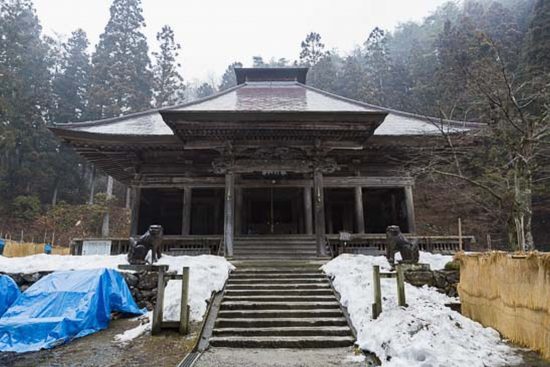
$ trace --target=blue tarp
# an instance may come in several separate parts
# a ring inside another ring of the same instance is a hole
[[[20,295],[20,291],[17,285],[14,280],[10,277],[6,275],[0,275],[0,318],[4,314],[7,309],[13,304]]]
[[[41,279],[19,296],[17,300],[0,319],[0,351],[23,352],[36,351],[42,349],[48,349],[67,342],[75,338],[82,337],[108,327],[111,312],[115,311],[133,314],[143,314],[144,310],[139,309],[132,297],[129,289],[120,273],[111,269],[93,269],[88,270],[55,272]]]

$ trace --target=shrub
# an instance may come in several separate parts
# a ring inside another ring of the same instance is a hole
[[[31,221],[35,219],[39,216],[41,207],[40,201],[38,197],[34,196],[17,196],[12,202],[12,213],[13,217],[27,221]]]

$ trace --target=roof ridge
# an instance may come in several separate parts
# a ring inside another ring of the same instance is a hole
[[[380,106],[371,104],[353,99],[349,98],[339,95],[317,88],[305,84],[297,83],[305,88],[339,100],[345,101],[349,103],[355,104],[360,106],[374,109],[378,109],[382,111],[399,115],[406,117],[410,117],[425,120],[431,121],[433,119],[451,124],[452,125],[459,125],[465,127],[478,127],[485,126],[485,124],[479,122],[471,121],[461,121],[457,120],[443,119],[431,116],[418,114],[413,113]]]

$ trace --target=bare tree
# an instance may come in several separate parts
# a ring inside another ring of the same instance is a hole
[[[495,210],[504,215],[509,245],[514,249],[525,250],[535,249],[532,233],[532,206],[533,192],[543,183],[550,179],[543,167],[548,164],[550,143],[550,83],[544,78],[518,77],[511,72],[502,58],[498,47],[488,37],[478,34],[475,41],[479,43],[475,49],[471,43],[453,49],[457,72],[466,82],[466,88],[471,95],[482,121],[486,123],[485,127],[472,135],[457,134],[458,128],[451,128],[443,119],[433,122],[438,128],[447,145],[449,154],[431,154],[428,164],[423,166],[423,171],[457,179],[467,182],[485,194],[495,206]],[[464,139],[469,140],[470,147],[465,149]]]

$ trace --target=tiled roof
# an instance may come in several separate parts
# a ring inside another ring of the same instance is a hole
[[[177,106],[154,110],[103,120],[80,123],[62,124],[55,126],[59,128],[98,134],[154,136],[174,135],[173,131],[165,124],[160,113],[162,110],[189,112],[199,111],[203,112],[214,111],[221,112],[225,111],[232,112],[238,111],[249,112],[357,112],[387,112],[388,114],[384,121],[376,130],[374,135],[427,135],[440,133],[437,124],[442,124],[447,131],[456,132],[469,130],[480,125],[473,123],[463,123],[455,121],[440,121],[412,114],[371,105],[338,96],[295,82],[248,82],[238,86],[206,98]]]
[[[278,111],[301,112],[373,112],[377,111],[363,105],[326,95],[296,82],[248,82],[227,93],[205,100],[172,109],[176,111]]]

